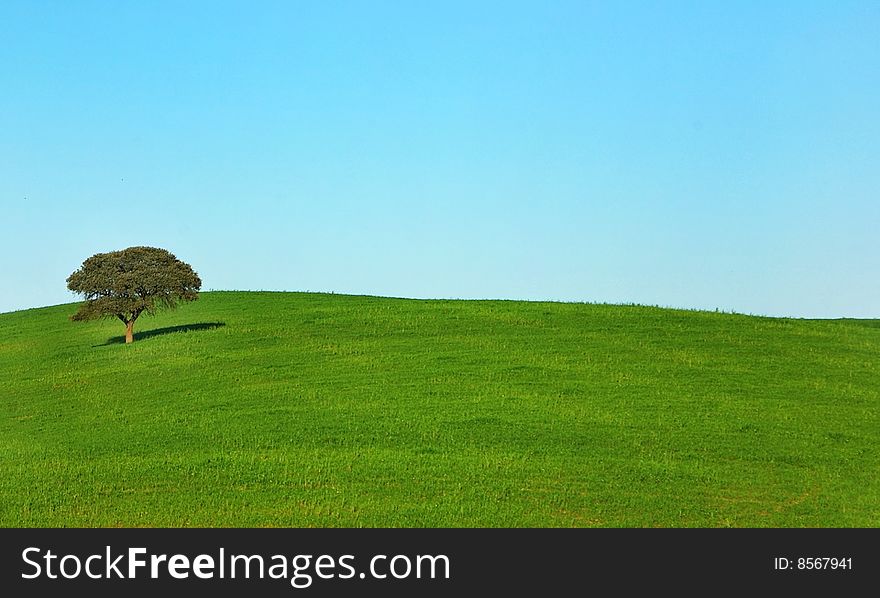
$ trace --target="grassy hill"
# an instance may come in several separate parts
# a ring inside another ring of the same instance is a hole
[[[360,526],[415,527],[456,526],[877,527],[880,519],[880,321],[807,321],[626,306],[494,301],[426,301],[322,294],[213,292],[179,310],[138,320],[134,345],[122,345],[120,322],[70,323],[73,304],[0,315],[0,526]]]

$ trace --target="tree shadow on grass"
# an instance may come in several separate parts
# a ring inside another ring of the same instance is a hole
[[[225,322],[205,322],[167,327],[160,328],[138,332],[135,332],[133,336],[135,342],[144,340],[158,336],[182,332],[192,332],[215,329],[226,326]],[[110,338],[104,343],[100,345],[93,345],[96,347],[117,344],[122,344],[126,341],[124,336],[115,336]]]

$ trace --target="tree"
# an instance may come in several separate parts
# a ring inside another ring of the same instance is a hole
[[[191,267],[166,250],[158,248],[138,246],[112,252],[96,254],[84,261],[81,267],[66,279],[68,289],[85,297],[85,301],[71,319],[77,322],[115,316],[126,325],[125,342],[133,343],[133,324],[143,312],[153,314],[159,307],[174,308],[179,302],[196,300],[201,286],[201,280]]]

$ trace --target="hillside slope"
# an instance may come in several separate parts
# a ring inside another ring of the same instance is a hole
[[[880,321],[805,321],[625,306],[495,301],[426,301],[321,294],[213,292],[180,309],[137,321],[135,344],[122,345],[119,322],[70,323],[73,304],[0,315],[0,526],[504,526],[666,526],[877,527],[880,519]]]

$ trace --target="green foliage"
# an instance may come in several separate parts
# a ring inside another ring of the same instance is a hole
[[[134,321],[142,312],[153,313],[159,307],[174,308],[178,302],[196,300],[202,282],[189,265],[179,260],[166,250],[152,247],[131,247],[123,250],[97,254],[85,260],[80,268],[67,278],[68,289],[84,296],[86,301],[71,318],[78,321],[97,319],[105,317],[115,317],[127,324]]]
[[[498,301],[426,301],[298,293],[202,293],[198,302],[158,314],[136,343],[121,351],[114,322],[93,321],[59,335],[74,304],[0,315],[0,526],[564,527],[879,527],[880,519],[880,321],[810,321],[626,306]]]

